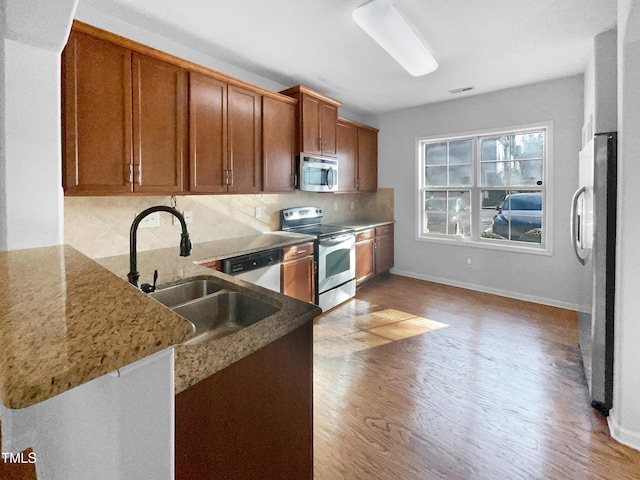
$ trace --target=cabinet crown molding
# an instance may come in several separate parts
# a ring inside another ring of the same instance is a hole
[[[334,106],[338,107],[343,104],[339,101],[316,91],[308,87],[301,85],[297,85],[281,91],[278,93],[288,96],[292,96],[298,94],[305,94],[310,95]]]

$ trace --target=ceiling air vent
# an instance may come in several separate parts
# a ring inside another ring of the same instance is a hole
[[[456,88],[458,89],[449,90],[449,93],[452,94],[456,94],[473,90],[474,88],[474,86],[466,86],[468,87]]]

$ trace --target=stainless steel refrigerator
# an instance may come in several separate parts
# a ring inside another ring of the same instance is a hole
[[[579,178],[580,186],[573,196],[571,212],[571,237],[576,256],[591,279],[590,306],[585,312],[578,312],[579,341],[593,407],[607,416],[612,405],[613,379],[614,327],[615,260],[617,173],[617,133],[597,133],[580,152]]]

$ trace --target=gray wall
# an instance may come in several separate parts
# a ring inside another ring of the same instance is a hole
[[[366,120],[380,127],[379,148],[379,185],[395,189],[396,246],[394,271],[399,274],[575,309],[586,308],[588,280],[581,275],[570,244],[568,223],[571,197],[578,186],[578,153],[581,147],[581,133],[583,118],[583,84],[582,75],[531,85],[383,114]],[[443,135],[529,124],[547,121],[553,121],[552,143],[553,165],[552,178],[553,222],[552,255],[548,256],[474,248],[467,244],[447,245],[416,240],[416,167],[415,138],[424,136]]]

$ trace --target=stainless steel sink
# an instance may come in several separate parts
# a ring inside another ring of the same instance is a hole
[[[277,312],[280,308],[239,292],[223,291],[174,308],[175,312],[192,322],[196,328],[196,336],[187,343],[222,337],[247,327]]]
[[[278,307],[249,295],[223,288],[213,277],[200,277],[189,279],[169,287],[160,289],[148,295],[157,300],[194,324],[196,331],[195,336],[186,343],[193,343],[208,339],[219,338],[247,327],[279,311]]]
[[[173,286],[158,290],[149,294],[150,296],[166,306],[172,308],[211,294],[221,290],[223,288],[212,279],[207,278],[205,279],[194,279]]]

